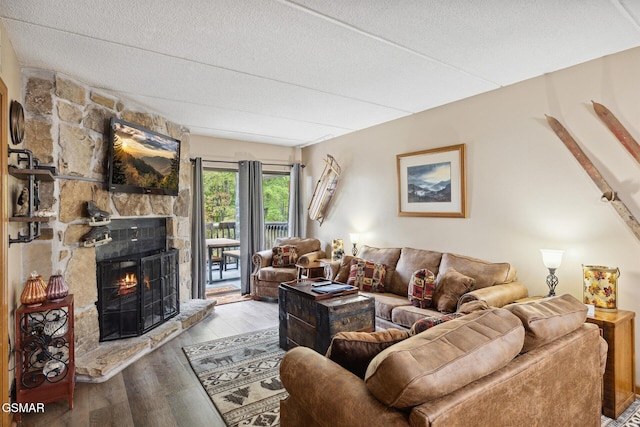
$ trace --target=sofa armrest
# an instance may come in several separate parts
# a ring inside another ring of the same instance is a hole
[[[324,275],[326,279],[330,279],[331,280],[335,279],[341,266],[342,262],[342,260],[337,260],[333,261],[333,260],[324,264]]]
[[[255,253],[252,257],[252,261],[254,265],[254,272],[256,272],[261,268],[267,267],[271,264],[272,260],[272,250],[264,250]]]
[[[391,426],[408,426],[407,415],[392,408],[388,408],[376,399],[368,390],[364,381],[358,377],[327,358],[306,347],[296,347],[286,353],[280,365],[280,379],[290,395],[281,402],[281,425],[304,425],[370,427],[374,419],[376,425]]]
[[[325,252],[322,250],[319,250],[312,252],[305,254],[304,254],[298,258],[298,264],[302,264],[305,265],[314,262],[319,259],[321,259],[325,257]]]
[[[496,307],[502,307],[507,304],[514,302],[519,299],[528,297],[528,289],[518,281],[509,283],[496,285],[471,291],[463,295],[458,302],[458,307],[467,302],[477,300],[484,300],[489,306]]]

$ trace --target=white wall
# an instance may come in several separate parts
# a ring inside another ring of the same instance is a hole
[[[557,293],[569,293],[582,300],[582,264],[597,264],[620,267],[619,308],[640,312],[640,244],[611,206],[600,201],[600,193],[589,177],[549,127],[544,114],[554,116],[565,125],[636,217],[640,218],[640,167],[593,112],[590,100],[600,102],[612,110],[635,137],[640,141],[640,48],[631,50],[587,63],[304,148],[302,154],[308,181],[316,182],[324,166],[323,159],[327,153],[334,156],[342,168],[341,182],[325,222],[320,228],[316,222],[308,224],[309,234],[327,243],[334,238],[344,238],[346,247],[350,247],[349,232],[359,230],[361,243],[380,247],[405,246],[454,252],[494,261],[509,261],[517,267],[520,280],[528,286],[531,295],[545,295],[548,290],[544,280],[548,272],[542,263],[539,248],[565,249],[563,263],[556,273],[559,278]],[[396,154],[466,143],[468,217],[464,219],[398,217]]]

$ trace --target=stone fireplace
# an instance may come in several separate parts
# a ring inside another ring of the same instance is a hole
[[[76,359],[100,348],[99,314],[96,304],[99,298],[97,283],[97,263],[101,260],[103,248],[116,247],[112,242],[101,247],[83,247],[82,238],[90,229],[85,207],[87,201],[93,200],[100,209],[108,212],[113,220],[161,219],[164,225],[163,249],[176,248],[177,301],[190,300],[191,289],[190,212],[191,197],[190,190],[191,169],[189,159],[189,130],[115,94],[87,85],[63,74],[45,70],[22,69],[24,98],[20,101],[24,104],[26,132],[24,142],[15,148],[30,149],[43,165],[56,166],[58,177],[51,183],[42,183],[40,190],[41,209],[52,209],[56,217],[42,227],[42,237],[27,244],[17,245],[15,250],[21,251],[23,284],[31,270],[35,270],[47,280],[50,275],[61,271],[75,299]],[[177,139],[181,140],[181,158],[178,196],[151,195],[108,192],[105,185],[108,125],[110,117],[116,117]],[[12,200],[21,191],[21,184],[17,183],[10,187]],[[11,223],[11,235],[17,235],[19,224]],[[21,290],[23,285],[19,283],[15,288]]]

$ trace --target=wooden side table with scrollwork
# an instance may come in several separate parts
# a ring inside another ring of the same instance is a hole
[[[69,403],[69,409],[73,409],[73,394],[75,385],[74,338],[74,318],[73,295],[69,295],[58,302],[48,301],[38,306],[20,306],[15,314],[16,340],[16,400],[18,404],[35,403],[47,403],[66,398]],[[16,413],[16,421],[21,422],[21,413]]]

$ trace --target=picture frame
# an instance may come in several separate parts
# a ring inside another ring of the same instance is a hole
[[[398,182],[398,216],[466,218],[466,185],[465,162],[465,143],[444,147],[396,155]]]

